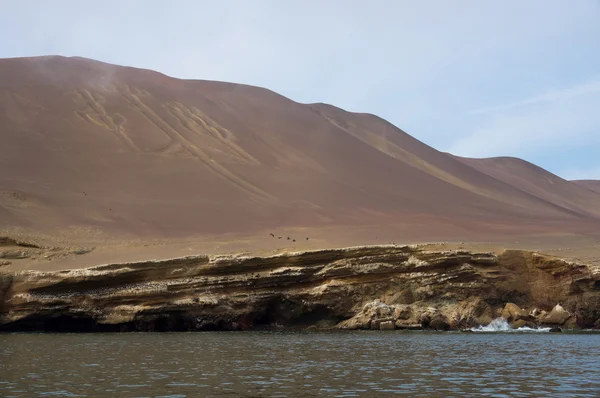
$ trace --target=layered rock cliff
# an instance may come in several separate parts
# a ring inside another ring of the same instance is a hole
[[[370,246],[294,253],[265,257],[219,256],[191,256],[167,260],[103,265],[84,269],[51,272],[29,271],[0,273],[0,330],[89,331],[139,331],[244,330],[262,328],[298,328],[403,329],[426,328],[441,330],[464,328],[488,323],[502,315],[515,325],[558,325],[564,328],[585,328],[600,327],[600,269],[531,252],[509,251],[500,254],[459,251],[430,251],[418,246]]]

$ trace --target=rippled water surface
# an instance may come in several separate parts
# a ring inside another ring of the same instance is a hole
[[[338,333],[223,333],[110,334],[0,334],[0,397],[28,397],[41,396],[137,397],[268,396],[290,397],[309,396],[391,396],[400,395],[430,397],[454,396],[458,397],[479,396],[509,397],[549,396],[600,397],[600,334],[493,334],[368,332]]]

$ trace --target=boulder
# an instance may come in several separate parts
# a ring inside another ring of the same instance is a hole
[[[371,320],[370,325],[370,329],[375,330],[381,330],[381,325],[382,323],[391,322],[393,325],[394,321],[392,318],[384,318],[382,319],[375,319]]]
[[[397,320],[395,324],[396,328],[402,330],[421,330],[424,328],[418,323],[410,323],[402,322],[401,320]]]
[[[412,308],[409,306],[401,306],[403,307],[399,307],[395,308],[394,313],[394,317],[395,319],[406,320],[410,319],[412,315]]]
[[[395,325],[393,321],[384,321],[379,324],[379,329],[382,330],[393,330],[395,329]]]
[[[375,308],[375,315],[378,317],[391,317],[392,315],[392,308],[391,308],[387,305],[383,303],[379,303]]]
[[[345,320],[341,322],[337,325],[337,328],[344,329],[353,330],[364,329],[368,329],[370,325],[370,319],[365,317],[361,317],[355,316],[355,317]]]
[[[452,329],[460,329],[467,328],[475,324],[489,324],[493,318],[493,311],[485,301],[478,297],[472,297],[454,304],[445,305],[443,312],[449,323]],[[483,318],[483,321],[482,321],[478,318]]]
[[[542,323],[554,325],[563,325],[572,315],[567,311],[559,304],[558,304],[552,309],[553,310],[540,320]]]
[[[422,327],[425,328],[429,327],[431,321],[431,317],[426,313],[425,313],[421,315],[419,320]]]
[[[564,328],[571,330],[580,328],[577,322],[577,321],[576,317],[572,316],[573,317],[568,318],[566,322],[563,324]]]
[[[562,331],[562,329],[558,327],[554,327],[549,330],[550,333],[561,333]]]
[[[444,316],[440,315],[435,315],[431,320],[428,327],[437,331],[446,331],[450,330],[450,325],[446,318]]]
[[[392,308],[378,300],[374,300],[365,304],[361,310],[353,317],[347,320],[340,322],[337,326],[337,328],[354,330],[359,329],[370,329],[379,330],[379,324],[383,321],[393,321],[392,317],[393,313]]]
[[[518,329],[522,327],[529,326],[528,322],[522,319],[520,319],[515,321],[510,324],[513,329]]]
[[[375,319],[369,322],[369,329],[374,330],[379,330],[380,321]]]
[[[501,313],[501,317],[509,321],[514,321],[522,319],[527,319],[529,316],[529,314],[514,303],[507,303]]]

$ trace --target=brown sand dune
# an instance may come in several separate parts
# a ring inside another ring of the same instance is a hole
[[[490,176],[507,183],[523,191],[554,204],[578,213],[579,214],[596,218],[600,217],[600,195],[595,191],[591,191],[574,182],[565,180],[533,164],[521,159],[508,157],[502,157],[482,159],[476,159],[455,157],[464,163]]]
[[[594,232],[600,224],[600,195],[522,161],[459,159],[427,146],[375,115],[350,113],[326,104],[300,104],[266,89],[231,83],[175,79],[153,71],[117,66],[86,59],[54,57],[0,59],[0,228],[56,234],[74,230],[77,237],[100,235],[118,238],[164,239],[225,234],[267,235],[271,231],[294,228],[322,234],[355,234],[347,243],[368,243],[379,231],[403,230],[399,236],[420,239],[467,237],[478,239],[491,231],[500,237],[518,233]]]
[[[593,191],[600,193],[600,180],[573,180],[575,181],[570,181],[578,185],[586,188]]]

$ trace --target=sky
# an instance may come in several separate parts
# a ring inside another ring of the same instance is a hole
[[[470,157],[511,156],[524,158],[568,179],[600,179],[600,0],[455,1],[353,0],[239,0],[219,1],[105,0],[101,2],[80,0],[0,0],[0,58],[42,55],[81,56],[112,63],[157,70],[173,77],[229,81],[266,87],[301,103],[326,102],[351,111],[372,113],[385,118],[408,133],[439,150]]]

